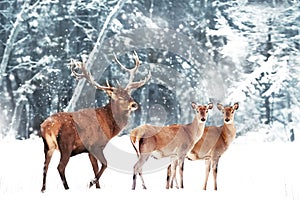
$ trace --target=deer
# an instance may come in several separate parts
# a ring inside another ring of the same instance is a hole
[[[213,108],[212,102],[207,105],[199,105],[192,101],[191,106],[196,112],[195,116],[192,123],[186,124],[174,124],[166,126],[157,126],[146,124],[137,127],[130,132],[130,140],[136,152],[138,159],[133,168],[133,179],[132,190],[135,190],[136,186],[136,178],[138,173],[140,177],[142,182],[143,189],[147,189],[142,175],[142,170],[143,166],[150,156],[151,156],[157,159],[167,157],[171,158],[172,171],[172,175],[171,179],[175,177],[175,168],[172,168],[178,163],[182,163],[187,154],[202,135],[203,133],[208,114],[208,110]],[[180,178],[183,180],[183,177]]]
[[[232,142],[236,136],[236,129],[234,123],[234,119],[235,111],[239,108],[239,104],[235,102],[233,106],[228,106],[224,107],[222,104],[218,103],[217,107],[223,114],[223,120],[224,124],[218,127],[216,126],[209,126],[205,127],[204,132],[201,138],[196,142],[194,146],[191,150],[187,155],[188,159],[193,161],[198,160],[205,160],[206,169],[205,174],[205,179],[204,183],[203,190],[206,190],[207,184],[208,179],[211,168],[213,169],[214,186],[214,190],[217,190],[217,176],[219,159],[229,147]],[[172,183],[169,177],[171,174],[171,167],[169,164],[167,172],[167,187],[169,184],[172,188]],[[183,163],[177,163],[180,167],[180,173],[183,173]],[[176,176],[175,182],[177,186]]]
[[[135,66],[131,69],[124,66],[117,58],[115,54],[114,55],[116,61],[123,70],[129,73],[129,79],[128,84],[123,89],[118,82],[118,87],[111,87],[107,80],[107,86],[103,86],[96,82],[90,72],[83,63],[72,60],[70,66],[72,75],[79,79],[86,79],[89,84],[98,90],[103,91],[108,95],[109,101],[105,106],[96,108],[85,108],[72,112],[59,112],[50,116],[41,123],[40,130],[44,145],[44,151],[45,157],[43,173],[43,180],[41,192],[44,192],[46,188],[46,177],[50,161],[54,151],[59,150],[61,155],[59,163],[57,168],[65,190],[69,189],[65,175],[65,169],[69,161],[70,157],[83,153],[88,153],[89,158],[95,175],[94,179],[90,181],[89,188],[96,184],[96,188],[100,188],[99,179],[107,167],[107,161],[104,155],[103,151],[108,142],[122,131],[127,124],[131,113],[138,109],[138,104],[131,96],[132,91],[146,84],[149,80],[151,76],[150,69],[147,76],[142,80],[138,81],[134,81],[135,75],[140,65],[140,62],[137,54],[134,50],[133,56],[135,61]],[[101,164],[101,168],[99,171],[98,160]]]

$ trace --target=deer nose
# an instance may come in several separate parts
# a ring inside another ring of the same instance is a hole
[[[201,118],[201,121],[204,122],[205,122],[205,118]]]
[[[135,102],[131,102],[129,108],[130,106],[131,110],[135,110],[138,109],[138,104]]]
[[[225,122],[229,122],[230,120],[231,119],[227,118],[226,117]]]

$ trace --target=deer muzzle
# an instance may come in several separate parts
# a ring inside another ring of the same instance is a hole
[[[225,120],[224,121],[228,123],[230,120],[229,118],[225,118]]]

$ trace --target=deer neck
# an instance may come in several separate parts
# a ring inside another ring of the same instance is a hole
[[[236,129],[234,125],[234,123],[229,124],[225,124],[225,122],[222,128],[222,137],[225,143],[225,144],[229,145],[232,142],[236,135]]]
[[[111,137],[113,137],[120,133],[126,125],[127,125],[130,113],[130,111],[126,110],[121,110],[117,104],[112,101],[111,101],[103,108],[106,110],[108,118],[107,119],[107,123],[109,123],[111,128],[110,132]]]
[[[202,135],[204,130],[205,124],[206,123],[201,122],[201,121],[196,115],[193,121],[190,125],[190,131],[192,135],[192,137],[196,139],[197,141]]]

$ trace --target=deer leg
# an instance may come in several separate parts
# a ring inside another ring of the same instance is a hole
[[[184,160],[185,158],[184,157],[179,160],[178,161],[179,170],[180,178],[180,186],[178,187],[183,188],[184,188],[183,183],[183,176],[184,164]]]
[[[89,154],[90,163],[91,161],[92,166],[95,176],[96,176],[99,170],[97,159],[91,154],[89,152],[88,156]],[[96,181],[96,188],[100,188],[100,186],[99,181]]]
[[[213,171],[214,183],[214,190],[217,190],[217,178],[218,164],[219,159],[215,159],[217,160],[213,160],[212,167]]]
[[[204,183],[203,190],[206,190],[207,186],[207,183],[211,167],[211,160],[210,159],[206,159],[205,161],[206,169],[205,182]]]
[[[167,169],[167,174],[166,185],[166,189],[169,189],[171,187],[172,189],[173,183],[170,183],[171,169],[171,164],[170,164]]]
[[[132,189],[133,190],[135,190],[136,184],[136,177],[138,173],[140,177],[142,182],[143,189],[147,189],[145,185],[144,180],[142,174],[142,167],[144,164],[148,159],[150,155],[151,154],[141,154],[139,158],[139,159],[134,166],[133,180]]]
[[[95,177],[92,181],[90,181],[89,187],[91,187],[95,184],[97,184],[97,181],[98,183],[101,176],[107,167],[107,161],[105,157],[104,156],[103,151],[104,147],[100,147],[102,148],[98,151],[97,152],[96,156],[98,160],[99,160],[101,164],[101,168],[99,172],[98,171]]]
[[[49,164],[51,160],[53,153],[55,149],[56,148],[51,148],[50,150],[45,140],[43,138],[44,142],[44,149],[45,159],[43,173],[43,183],[42,187],[41,192],[44,192],[46,188],[46,178]]]
[[[65,169],[69,161],[71,153],[71,148],[67,148],[65,149],[61,149],[61,156],[60,161],[57,168],[59,172],[61,179],[63,183],[64,187],[66,190],[69,189],[65,175]]]
[[[142,172],[139,172],[139,174],[142,184],[143,189],[147,189],[145,185],[144,178],[143,180]]]
[[[170,188],[174,187],[173,186],[173,182],[175,177],[175,182],[177,190],[179,188],[176,176],[176,169],[178,164],[178,160],[177,159],[173,161],[172,160],[171,167],[171,175],[170,184]]]

